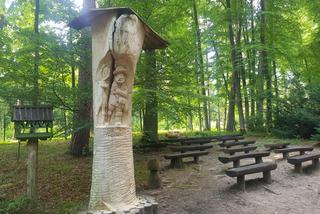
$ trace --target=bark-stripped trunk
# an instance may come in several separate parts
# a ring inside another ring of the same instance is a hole
[[[145,111],[144,120],[143,137],[145,142],[152,143],[156,143],[158,140],[158,110],[157,87],[157,78],[156,59],[155,50],[150,50],[146,51],[146,64],[148,69],[145,73],[145,77],[144,86],[147,91],[146,94],[146,98]]]
[[[135,193],[131,124],[132,94],[133,83],[136,66],[142,47],[144,39],[144,27],[136,15],[121,15],[118,19],[117,14],[109,13],[103,15],[92,24],[93,40],[93,62],[92,66],[93,74],[93,94],[94,100],[93,104],[94,126],[94,153],[92,175],[92,182],[89,207],[94,210],[113,210],[122,211],[130,207],[134,207],[138,200]]]

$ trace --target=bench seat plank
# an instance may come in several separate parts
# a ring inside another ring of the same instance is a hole
[[[291,147],[279,149],[275,149],[274,152],[276,153],[291,152],[309,151],[312,151],[313,149],[313,147],[307,146],[294,146],[296,147]]]
[[[250,140],[252,141],[236,141],[230,142],[220,143],[219,146],[222,147],[227,147],[227,148],[229,147],[241,145],[245,146],[256,143],[256,141],[254,140]]]
[[[320,157],[320,152],[312,152],[314,153],[303,154],[305,155],[294,156],[287,159],[288,163],[293,164],[298,164],[303,162],[312,160],[317,159],[319,159]]]
[[[211,145],[191,145],[189,146],[174,146],[168,147],[174,152],[185,152],[187,151],[204,150],[214,147]]]
[[[226,143],[224,142],[232,140],[236,141],[245,139],[245,137],[243,136],[228,136],[224,137],[218,138],[219,141],[222,141],[222,143]]]
[[[248,153],[250,151],[257,149],[257,146],[242,146],[244,147],[228,148],[222,149],[223,152],[232,155],[237,152],[244,152]]]
[[[210,153],[207,151],[194,151],[190,152],[180,153],[175,153],[164,155],[165,159],[171,159],[178,158],[191,157],[196,156],[207,155]]]
[[[288,158],[289,154],[289,153],[294,152],[300,152],[300,155],[302,155],[307,151],[312,151],[313,149],[313,147],[307,146],[293,146],[295,147],[290,147],[279,149],[275,149],[274,152],[277,153],[282,153],[284,159]]]
[[[212,139],[191,139],[193,140],[189,139],[188,140],[182,141],[181,144],[184,145],[199,144],[200,144],[200,145],[209,143],[213,141]]]
[[[270,155],[270,152],[266,151],[255,151],[251,153],[239,154],[237,154],[229,156],[222,156],[218,157],[219,161],[223,163],[226,163],[243,159],[250,158],[266,157]]]
[[[199,156],[207,155],[210,153],[207,151],[189,151],[191,152],[179,153],[175,153],[164,155],[165,160],[166,159],[170,159],[171,160],[170,167],[173,168],[181,168],[183,167],[183,163],[182,158],[189,157],[193,157],[194,161],[194,163],[198,163],[199,159]]]
[[[291,144],[289,143],[275,143],[271,144],[268,144],[264,145],[264,147],[270,149],[268,150],[280,149],[285,148]]]
[[[263,163],[262,163],[251,165],[235,168],[230,169],[226,171],[226,174],[231,177],[236,177],[245,175],[250,174],[273,170],[277,168],[277,164],[274,162],[265,162]]]

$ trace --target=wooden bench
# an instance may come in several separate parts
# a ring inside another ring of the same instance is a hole
[[[290,143],[275,143],[273,144],[268,144],[264,145],[264,147],[271,151],[271,150],[278,149],[287,148],[288,145],[290,145]]]
[[[222,145],[223,144],[227,141],[228,141],[232,140],[237,141],[245,139],[244,136],[227,136],[225,137],[221,137],[217,139],[220,141],[222,141]]]
[[[283,155],[283,159],[284,159],[288,158],[289,154],[289,153],[294,152],[300,152],[300,156],[301,155],[305,154],[306,151],[312,151],[313,149],[313,147],[307,146],[296,146],[294,147],[289,147],[281,149],[275,149],[274,152],[277,153],[282,153]]]
[[[212,139],[191,139],[193,140],[189,139],[184,141],[183,142],[182,140],[181,145],[185,145],[198,144],[202,145],[205,144],[212,142]]]
[[[233,155],[237,152],[242,152],[249,153],[249,152],[257,149],[257,146],[244,146],[242,147],[227,148],[221,150],[225,153],[229,153],[227,154]]]
[[[266,157],[270,155],[270,152],[266,151],[257,151],[255,152],[243,154],[239,154],[228,156],[222,156],[218,157],[219,161],[225,164],[226,163],[233,162],[233,167],[235,168],[240,167],[240,161],[241,159],[254,158],[256,163],[262,163],[262,157]]]
[[[308,161],[312,160],[312,164],[315,168],[319,167],[319,164],[320,152],[312,152],[314,153],[305,154],[303,155],[290,157],[287,159],[288,163],[293,164],[295,168],[295,171],[299,173],[302,173],[302,162]]]
[[[194,163],[198,163],[199,159],[199,156],[207,155],[210,153],[207,151],[190,151],[192,152],[176,153],[165,155],[164,156],[165,159],[170,159],[171,161],[170,167],[173,168],[181,168],[183,167],[183,163],[182,158],[189,157],[193,157],[194,159]]]
[[[222,147],[230,148],[231,147],[240,145],[247,146],[251,144],[253,144],[257,141],[232,141],[234,142],[230,142],[220,143],[219,146]]]
[[[198,150],[203,151],[205,150],[214,147],[211,145],[192,145],[190,146],[174,146],[168,147],[174,152],[183,152],[181,153],[188,151],[196,151]]]
[[[272,182],[271,177],[271,170],[273,170],[277,168],[277,164],[274,162],[265,162],[263,163],[262,163],[234,168],[230,169],[226,171],[226,174],[231,177],[237,177],[237,182],[238,186],[241,190],[245,190],[245,175],[250,174],[258,173],[262,172],[263,174],[263,178],[266,183],[270,183]]]

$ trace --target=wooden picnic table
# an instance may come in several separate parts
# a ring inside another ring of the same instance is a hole
[[[219,161],[223,163],[226,163],[233,162],[233,168],[240,167],[240,160],[250,158],[254,158],[256,163],[262,163],[262,157],[266,157],[270,155],[270,152],[266,151],[254,151],[256,152],[241,154],[237,154],[229,156],[222,156],[218,157]]]

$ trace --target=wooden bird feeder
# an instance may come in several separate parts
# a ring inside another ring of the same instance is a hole
[[[50,106],[35,106],[37,107],[29,106],[13,106],[12,111],[12,118],[11,118],[14,123],[15,135],[14,133],[15,138],[21,141],[33,140],[36,139],[45,140],[53,136],[52,132],[53,124],[53,108]]]

